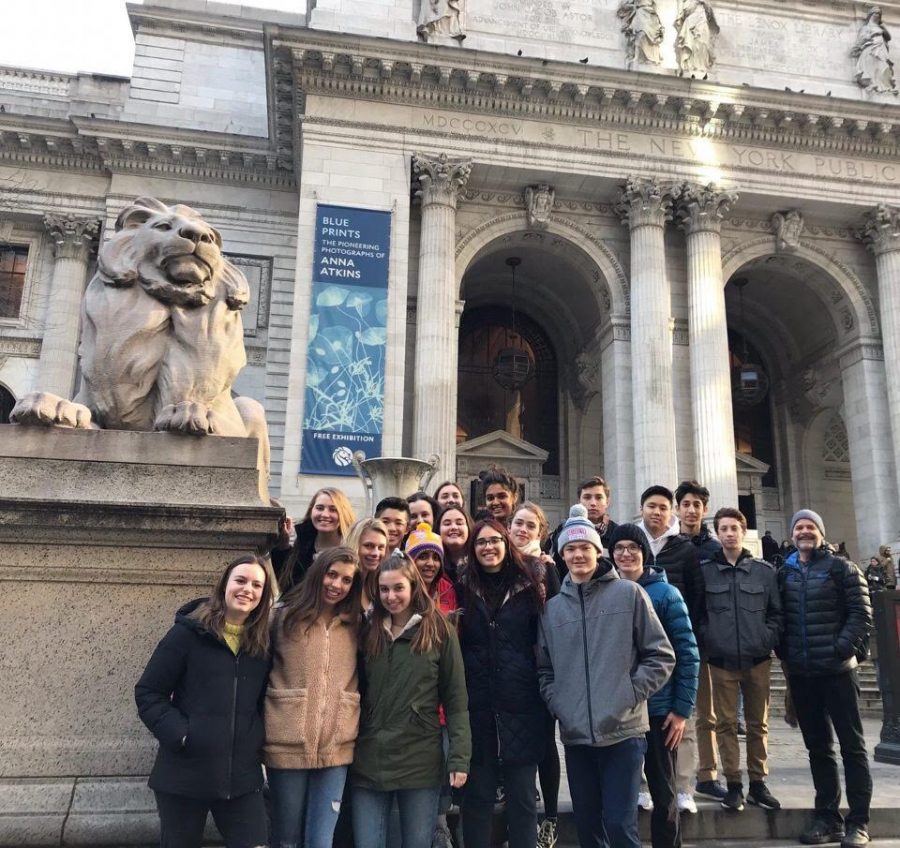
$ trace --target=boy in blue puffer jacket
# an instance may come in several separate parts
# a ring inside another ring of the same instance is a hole
[[[622,578],[639,584],[646,592],[674,650],[676,659],[674,672],[664,686],[647,700],[650,728],[646,735],[647,745],[645,772],[654,805],[651,817],[651,838],[653,848],[681,848],[680,816],[676,796],[675,764],[677,748],[682,736],[686,720],[691,716],[695,705],[700,661],[698,648],[685,601],[678,589],[668,583],[664,570],[645,564],[651,559],[645,533],[635,524],[622,524],[615,528],[610,540],[610,552],[617,570]]]

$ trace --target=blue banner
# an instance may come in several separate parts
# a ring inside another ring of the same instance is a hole
[[[381,455],[384,396],[385,357],[387,336],[387,298],[391,212],[319,204],[317,208],[313,273],[300,471],[306,474],[355,475],[351,456],[359,449],[369,458]]]

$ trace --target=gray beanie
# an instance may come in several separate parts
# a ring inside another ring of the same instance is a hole
[[[819,514],[809,509],[801,509],[794,514],[791,520],[791,534],[793,531],[794,527],[799,520],[804,519],[812,521],[817,527],[822,536],[825,536],[824,522]]]
[[[571,507],[569,517],[565,523],[557,541],[557,550],[561,555],[566,544],[575,541],[585,541],[594,545],[602,555],[603,551],[601,539],[593,524],[589,519],[586,507],[579,503]]]

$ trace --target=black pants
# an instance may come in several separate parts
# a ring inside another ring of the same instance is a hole
[[[160,848],[200,848],[208,813],[212,813],[214,821],[224,840],[226,848],[260,848],[268,843],[266,816],[262,792],[258,791],[227,800],[205,801],[156,791],[155,795],[160,821]]]
[[[653,848],[681,848],[680,816],[677,804],[676,785],[676,751],[670,751],[665,744],[666,731],[662,727],[666,716],[650,716],[650,730],[646,733],[647,747],[644,769],[653,804],[653,810],[651,814],[651,840]]]
[[[859,687],[856,672],[850,671],[842,674],[819,677],[789,676],[789,684],[797,717],[809,755],[812,777],[816,792],[815,809],[817,817],[837,823],[843,821],[839,809],[841,798],[840,780],[833,742],[832,725],[838,739],[843,762],[849,809],[847,823],[868,827],[872,789],[868,758],[859,709]]]
[[[463,840],[466,848],[489,848],[491,839],[491,828],[497,782],[502,779],[506,795],[506,812],[509,848],[535,848],[537,835],[537,817],[535,797],[535,784],[537,764],[521,765],[511,765],[494,761],[487,763],[473,763],[465,786],[462,807]]]
[[[546,735],[547,742],[544,758],[538,766],[538,774],[543,800],[545,818],[557,819],[558,815],[558,800],[561,778],[561,764],[556,741],[556,719],[547,712]]]

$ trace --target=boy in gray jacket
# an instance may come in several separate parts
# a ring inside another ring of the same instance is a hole
[[[542,617],[538,641],[538,674],[542,694],[552,714],[559,720],[575,820],[581,848],[640,848],[637,821],[637,800],[649,726],[646,700],[663,686],[675,668],[675,653],[647,596],[636,583],[621,580],[608,560],[601,559],[602,543],[582,504],[574,505],[558,539],[558,549],[569,569],[559,594],[548,602]]]

